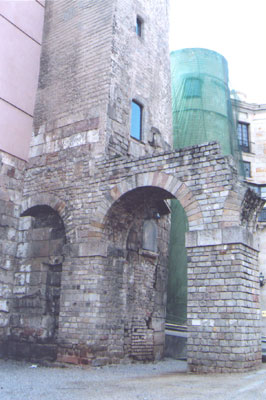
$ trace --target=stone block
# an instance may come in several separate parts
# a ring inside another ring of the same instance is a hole
[[[5,312],[5,313],[9,312],[10,307],[9,306],[9,302],[8,300],[0,299],[0,312]]]
[[[108,246],[106,242],[95,239],[96,238],[92,238],[87,242],[89,243],[82,243],[78,245],[77,246],[78,257],[87,257],[98,256],[107,257],[107,250]]]
[[[198,232],[196,231],[192,232],[187,232],[186,235],[186,247],[196,247],[198,244]]]
[[[22,258],[26,258],[29,254],[29,243],[19,243],[18,245],[17,252],[17,256]]]
[[[218,245],[222,243],[222,231],[219,229],[214,229],[210,230],[206,230],[198,232],[198,244],[199,246],[203,246]]]

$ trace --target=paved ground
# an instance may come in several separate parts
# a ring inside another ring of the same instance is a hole
[[[186,363],[181,361],[168,360],[152,364],[136,364],[94,368],[71,367],[63,368],[47,368],[21,362],[6,361],[0,360],[0,400],[7,400],[144,400],[213,400],[266,400],[266,364],[263,364],[260,370],[253,372],[240,374],[212,375],[194,375],[186,373]]]

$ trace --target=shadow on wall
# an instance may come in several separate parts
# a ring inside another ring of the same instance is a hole
[[[111,325],[117,327],[112,340],[118,337],[123,338],[120,342],[120,350],[122,356],[141,361],[150,361],[163,357],[167,274],[168,245],[170,220],[169,215],[169,208],[165,200],[173,197],[170,193],[158,188],[149,186],[135,189],[126,193],[117,200],[109,211],[106,222],[108,241],[108,271],[109,289],[107,303],[112,305],[108,318]]]

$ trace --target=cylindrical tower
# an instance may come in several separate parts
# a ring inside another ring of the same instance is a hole
[[[174,148],[180,148],[212,141],[217,141],[221,144],[222,153],[226,155],[235,153],[232,138],[233,126],[232,112],[230,100],[230,92],[228,86],[228,68],[226,59],[221,55],[216,52],[210,50],[198,48],[176,50],[171,53],[172,91],[173,103],[173,114]]]

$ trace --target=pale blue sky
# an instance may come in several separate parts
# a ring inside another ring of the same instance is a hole
[[[266,103],[266,0],[170,0],[170,49],[171,51],[183,48],[192,47],[199,47],[206,48],[217,51],[227,59],[229,67],[230,88],[247,93],[247,101],[262,103]]]

